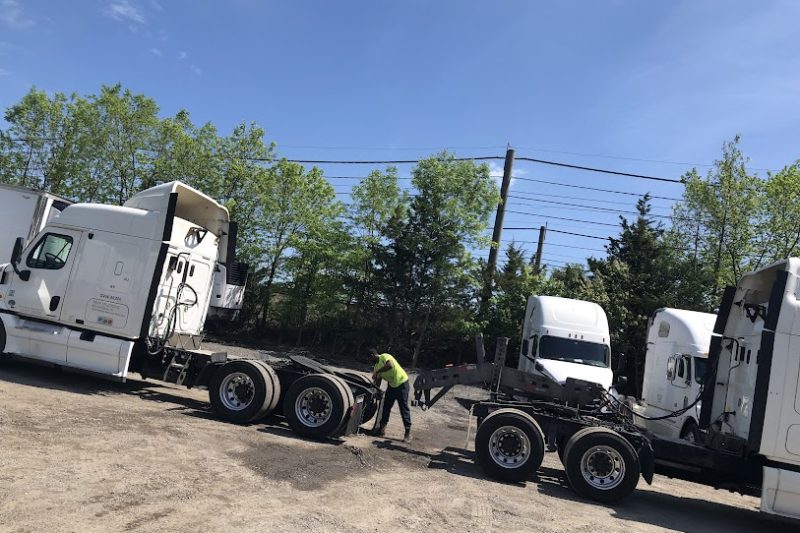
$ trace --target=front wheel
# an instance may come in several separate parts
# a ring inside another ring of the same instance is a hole
[[[693,444],[698,444],[701,439],[700,431],[697,425],[693,420],[688,420],[681,431],[680,438],[689,442]]]
[[[544,438],[543,433],[537,422],[529,415],[516,409],[500,409],[487,416],[478,427],[475,440],[475,451],[477,462],[489,477],[511,482],[520,482],[527,479],[537,471],[544,457]]]
[[[610,429],[599,427],[581,429],[571,437],[564,450],[564,464],[568,481],[573,490],[583,497],[604,503],[612,503],[627,497],[635,488],[638,482],[640,471],[638,456],[632,445],[623,437]]]

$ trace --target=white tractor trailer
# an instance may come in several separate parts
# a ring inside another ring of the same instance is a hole
[[[470,412],[479,419],[475,440],[475,458],[487,476],[509,481],[530,480],[548,449],[557,449],[571,487],[581,496],[610,504],[633,492],[641,475],[649,483],[655,473],[760,497],[762,513],[800,520],[800,258],[790,258],[743,276],[737,286],[726,288],[712,329],[701,394],[678,401],[678,408],[648,418],[682,417],[700,405],[694,442],[649,431],[631,421],[630,412],[600,384],[569,377],[562,383],[546,376],[504,367],[506,338],[500,340],[494,363],[486,362],[423,372],[415,379],[415,405],[429,408],[456,384],[483,384],[489,391],[489,399],[476,402]],[[678,360],[699,356],[701,347],[688,348],[683,342],[668,357],[671,378],[678,378]]]
[[[381,393],[363,375],[339,373],[305,358],[272,361],[228,360],[226,354],[200,350],[205,320],[213,294],[215,265],[226,260],[231,225],[226,208],[195,189],[175,181],[141,191],[121,206],[79,203],[66,206],[58,215],[49,219],[33,236],[16,238],[9,263],[0,265],[0,355],[8,355],[125,381],[132,372],[189,387],[208,386],[212,408],[220,417],[237,422],[251,422],[274,411],[283,413],[294,430],[306,436],[324,438],[351,430],[373,416]]]

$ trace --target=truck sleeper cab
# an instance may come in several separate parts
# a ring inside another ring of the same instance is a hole
[[[610,337],[607,318],[602,308],[595,303],[559,297],[534,295],[529,297],[525,315],[518,369],[526,372],[546,376],[563,385],[568,377],[601,384],[606,391],[611,388],[613,377],[610,358]]]
[[[708,353],[716,315],[678,309],[662,308],[655,311],[649,320],[645,366],[641,402],[633,405],[634,412],[646,417],[634,416],[634,422],[657,435],[669,438],[681,438],[694,442],[700,441],[699,423],[700,403],[682,415],[653,420],[646,418],[660,418],[694,403],[701,393],[706,373]]]
[[[228,223],[228,211],[212,199],[181,183],[172,182],[138,193],[122,206],[74,203],[48,223],[29,245],[18,251],[14,263],[3,265],[0,280],[0,326],[3,330],[1,351],[124,380],[130,370],[135,370],[146,348],[192,342],[201,336],[209,301],[214,265],[217,259],[218,240]]]

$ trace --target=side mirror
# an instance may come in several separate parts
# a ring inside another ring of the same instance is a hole
[[[523,339],[522,344],[522,348],[521,346],[523,356],[527,356],[529,354],[529,350],[530,346],[529,339],[525,338],[527,339]]]
[[[19,263],[24,245],[23,244],[23,237],[18,237],[15,241],[14,247],[12,253],[11,259],[11,263],[12,267],[19,278],[23,281],[28,281],[30,278],[30,270],[26,270],[20,271],[17,265]]]
[[[623,387],[628,384],[628,380],[627,376],[621,375],[616,377],[616,382],[615,387],[619,388]]]
[[[15,241],[12,253],[10,262],[15,265],[19,262],[20,255],[23,249],[23,239],[19,236]]]
[[[617,364],[615,370],[616,373],[620,373],[626,370],[627,366],[627,356],[623,353],[619,353],[617,356]]]
[[[673,382],[676,372],[676,364],[677,360],[676,356],[669,356],[667,363],[667,381]]]

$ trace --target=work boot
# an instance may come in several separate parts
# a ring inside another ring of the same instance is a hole
[[[385,424],[381,424],[378,428],[374,429],[372,433],[372,436],[381,437],[385,436],[385,430],[386,426]]]
[[[411,427],[405,428],[405,432],[403,442],[408,443],[412,441]]]

